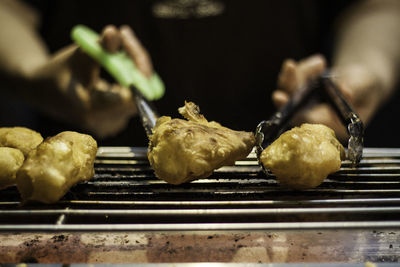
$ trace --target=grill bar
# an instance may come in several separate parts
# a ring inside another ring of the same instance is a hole
[[[365,198],[359,199],[331,199],[296,201],[263,200],[257,200],[253,201],[249,200],[245,201],[89,201],[72,200],[70,201],[61,201],[58,203],[65,205],[80,205],[84,204],[91,205],[101,205],[105,207],[110,205],[131,206],[204,206],[245,206],[249,205],[260,206],[278,206],[282,205],[295,206],[334,205],[359,204],[372,205],[370,204],[379,205],[393,205],[400,204],[400,198],[373,198],[369,199]],[[0,207],[17,206],[21,203],[16,201],[14,202],[1,202]]]
[[[261,230],[323,230],[332,229],[336,230],[345,229],[398,229],[400,225],[400,221],[359,221],[357,222],[311,222],[277,223],[207,223],[161,224],[83,224],[58,225],[54,224],[28,225],[2,225],[1,230],[8,231],[27,231],[31,232],[38,231],[81,231],[85,232],[92,231],[227,231],[238,230],[242,231]]]
[[[205,209],[160,209],[142,210],[144,209],[130,210],[103,209],[99,210],[80,209],[50,210],[12,210],[0,211],[0,216],[14,216],[12,215],[22,216],[28,214],[32,216],[67,215],[81,215],[88,216],[101,215],[140,216],[202,216],[219,215],[224,216],[233,214],[237,216],[272,215],[293,214],[293,215],[306,214],[318,214],[322,213],[329,214],[341,214],[345,215],[358,213],[359,214],[399,213],[400,211],[400,207],[370,207],[360,208],[353,207],[349,208],[292,208],[270,209]]]
[[[98,231],[129,230],[136,231],[171,230],[207,230],[211,229],[226,230],[297,229],[392,228],[400,228],[400,149],[365,148],[363,159],[358,168],[351,168],[349,161],[343,161],[341,170],[329,176],[322,185],[314,189],[302,191],[292,191],[280,187],[273,176],[266,176],[259,167],[254,152],[245,160],[238,161],[234,166],[229,166],[218,169],[211,177],[178,186],[168,184],[156,178],[146,158],[146,148],[116,147],[99,147],[95,165],[95,177],[89,182],[78,184],[59,202],[49,205],[33,203],[21,207],[18,191],[14,188],[3,190],[0,196],[0,231],[68,231]]]

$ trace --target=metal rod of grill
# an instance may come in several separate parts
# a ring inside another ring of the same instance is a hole
[[[50,205],[36,204],[20,205],[18,191],[14,188],[3,190],[0,196],[0,231],[33,231],[38,230],[57,231],[74,230],[78,231],[93,230],[202,230],[210,229],[229,230],[344,228],[400,227],[400,149],[382,149],[368,148],[364,149],[364,157],[358,168],[351,168],[350,162],[344,161],[341,170],[329,176],[323,184],[317,188],[303,191],[288,190],[280,187],[273,176],[266,176],[259,167],[254,152],[245,160],[239,161],[233,166],[229,166],[218,169],[211,177],[178,186],[168,184],[156,178],[146,159],[146,148],[115,147],[100,147],[95,164],[95,177],[89,182],[78,184],[61,201]]]

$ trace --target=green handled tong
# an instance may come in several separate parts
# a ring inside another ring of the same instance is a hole
[[[111,74],[116,81],[123,86],[131,89],[144,127],[148,136],[151,135],[151,130],[155,125],[158,115],[155,109],[149,101],[160,99],[164,94],[165,90],[164,84],[158,75],[154,72],[150,78],[146,78],[137,68],[131,58],[123,51],[111,54],[104,50],[98,41],[99,39],[99,34],[84,25],[76,25],[71,32],[71,36],[74,42],[86,53],[94,59]]]

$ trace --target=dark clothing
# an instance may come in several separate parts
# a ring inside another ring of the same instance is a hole
[[[77,24],[84,24],[100,32],[103,27],[108,24],[122,25],[127,24],[131,26],[150,53],[156,71],[160,74],[166,85],[166,95],[155,103],[160,114],[178,117],[177,108],[183,105],[186,99],[197,103],[208,120],[219,121],[222,125],[238,130],[253,131],[260,120],[268,119],[275,110],[271,100],[271,92],[275,89],[278,72],[284,59],[289,58],[300,59],[315,53],[323,53],[329,56],[333,21],[344,6],[340,1],[294,0],[267,1],[263,0],[242,1],[202,0],[182,1],[176,0],[154,1],[78,1],[71,0],[45,1],[28,1],[39,9],[43,17],[41,32],[52,53],[70,43],[70,29]],[[138,119],[134,119],[125,132],[116,137],[98,143],[106,145],[146,145],[145,136]],[[212,8],[215,3],[224,8],[219,13],[201,17],[195,12],[202,7]],[[162,14],[158,16],[154,10],[161,5],[166,10],[175,8],[177,12],[186,11],[186,17]],[[45,125],[38,131],[48,131],[50,127]]]

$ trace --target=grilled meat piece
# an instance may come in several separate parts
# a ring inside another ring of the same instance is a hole
[[[47,203],[52,203],[58,201],[74,185],[79,182],[88,180],[92,178],[94,174],[94,161],[97,150],[97,143],[91,136],[74,132],[62,132],[55,136],[47,139],[43,142],[34,150],[30,153],[22,166],[17,173],[17,186],[22,198],[24,202],[32,200]]]
[[[16,174],[18,170],[22,165],[24,161],[24,156],[22,152],[18,149],[6,147],[0,147],[0,190],[13,185],[16,183]]]
[[[339,170],[341,165],[341,160],[345,159],[345,151],[343,147],[336,138],[333,130],[326,126],[319,124],[304,124],[300,127],[296,127],[284,133],[261,153],[260,159],[263,165],[275,175],[280,184],[286,187],[296,189],[306,189],[315,187],[321,184],[328,175]]]
[[[191,181],[195,179],[208,177],[212,174],[213,170],[226,165],[233,165],[236,160],[244,158],[248,155],[254,146],[255,140],[253,133],[241,131],[235,131],[222,126],[216,122],[208,122],[204,116],[200,114],[198,106],[191,102],[185,102],[185,106],[178,109],[180,114],[188,120],[178,119],[171,119],[171,117],[163,116],[158,119],[152,135],[150,139],[148,158],[154,170],[157,177],[166,181],[172,184],[179,184]]]

